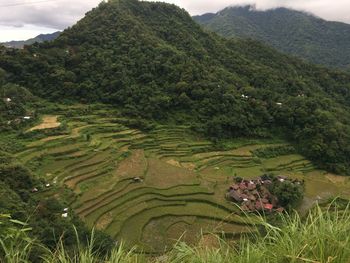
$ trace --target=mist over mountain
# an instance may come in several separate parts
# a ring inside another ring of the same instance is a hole
[[[313,63],[322,64],[331,67],[335,67],[348,69],[350,65],[350,25],[344,23],[327,21],[317,17],[309,13],[283,8],[279,8],[263,11],[255,9],[254,6],[240,6],[236,7],[229,7],[215,14],[211,13],[193,17],[195,20],[206,28],[219,34],[225,37],[235,37],[250,38],[261,41],[281,51],[307,60]]]

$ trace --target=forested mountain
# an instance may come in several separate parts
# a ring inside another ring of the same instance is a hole
[[[205,27],[225,37],[237,37],[250,38],[265,42],[281,51],[306,59],[314,63],[326,65],[331,67],[350,68],[350,25],[343,23],[326,21],[311,14],[306,13],[285,8],[280,8],[263,11],[256,10],[253,6],[246,6],[242,7],[229,7],[215,14],[210,13],[199,16],[195,16],[194,19]]]
[[[1,43],[3,45],[6,47],[15,48],[22,48],[26,45],[30,45],[36,43],[41,43],[45,41],[51,41],[57,38],[61,32],[58,31],[51,34],[41,34],[33,38],[27,40],[19,41],[13,41]]]
[[[260,137],[283,136],[296,145],[299,151],[323,167],[336,172],[350,173],[350,75],[305,63],[297,59],[281,54],[262,44],[249,40],[227,40],[204,30],[194,22],[186,11],[173,5],[133,0],[121,0],[102,3],[74,26],[66,30],[54,41],[30,46],[22,50],[9,50],[4,48],[0,49],[0,66],[5,72],[5,81],[24,86],[37,96],[56,101],[102,102],[112,104],[123,110],[124,114],[141,119],[168,121],[191,124],[194,129],[216,140],[231,137]]]

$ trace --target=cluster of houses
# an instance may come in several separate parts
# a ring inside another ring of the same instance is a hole
[[[284,208],[280,206],[277,197],[272,194],[268,189],[273,182],[268,176],[263,176],[256,179],[250,180],[242,180],[230,186],[226,194],[226,198],[231,201],[236,203],[240,206],[243,211],[250,212],[259,212],[263,211],[272,212],[283,212]],[[290,179],[286,177],[282,176],[277,176],[277,181],[283,182]]]

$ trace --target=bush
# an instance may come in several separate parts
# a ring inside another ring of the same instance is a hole
[[[288,180],[281,182],[277,180],[273,180],[272,184],[269,188],[270,192],[277,197],[279,204],[283,207],[287,208],[291,208],[296,207],[302,200],[304,191],[303,186],[304,185],[299,182],[299,184]]]

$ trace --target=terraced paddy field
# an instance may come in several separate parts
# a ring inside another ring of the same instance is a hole
[[[348,178],[330,174],[317,169],[308,160],[292,151],[281,154],[275,154],[265,157],[261,153],[265,151],[270,153],[277,149],[290,146],[282,141],[240,139],[232,142],[228,150],[215,150],[213,143],[192,133],[189,127],[159,125],[147,132],[127,127],[117,113],[102,107],[97,110],[86,110],[82,107],[71,107],[58,111],[59,121],[66,123],[65,127],[49,127],[50,131],[35,128],[33,136],[26,140],[26,149],[17,153],[17,157],[50,185],[45,192],[39,193],[44,197],[53,195],[62,197],[88,225],[105,231],[118,240],[124,240],[128,246],[138,245],[143,251],[152,252],[162,251],[181,236],[189,243],[196,243],[201,233],[224,233],[229,237],[234,237],[250,230],[249,226],[254,223],[254,218],[248,219],[242,215],[235,205],[225,200],[225,192],[235,176],[253,178],[268,172],[303,179],[306,183],[306,192],[304,201],[299,209],[304,212],[317,201],[327,200],[332,197],[341,196],[346,198],[350,196],[350,182]],[[61,184],[66,186],[66,191],[56,191]],[[54,115],[50,118],[58,122]]]

